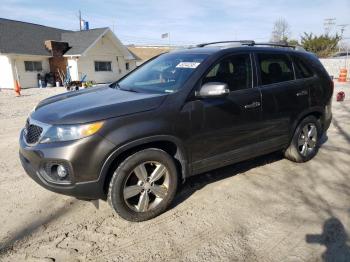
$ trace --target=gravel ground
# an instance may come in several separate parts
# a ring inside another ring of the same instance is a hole
[[[23,97],[15,98],[13,92],[0,90],[0,208],[0,261],[170,261],[326,261],[350,261],[350,145],[350,84],[336,86],[336,91],[343,90],[347,93],[346,101],[333,103],[334,120],[318,154],[312,161],[302,164],[296,164],[284,159],[277,153],[221,169],[189,179],[182,187],[171,209],[153,220],[140,223],[128,223],[114,215],[107,203],[100,201],[98,210],[91,202],[85,202],[47,191],[28,178],[21,166],[18,157],[18,136],[28,114],[35,104],[44,98],[65,91],[59,88],[23,90]]]

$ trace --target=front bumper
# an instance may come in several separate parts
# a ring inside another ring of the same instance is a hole
[[[27,145],[23,136],[23,131],[22,129],[19,141],[20,146],[19,153],[21,163],[24,169],[29,176],[40,185],[49,190],[58,193],[76,197],[82,199],[106,199],[106,193],[104,190],[104,181],[100,174],[103,164],[108,156],[115,146],[107,140],[98,135],[95,135],[78,140],[72,141],[43,144],[38,144],[34,146]],[[55,181],[50,178],[46,166],[52,163],[61,163],[65,165],[69,171],[69,181]]]

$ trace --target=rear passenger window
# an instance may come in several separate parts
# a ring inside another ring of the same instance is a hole
[[[239,90],[253,87],[252,86],[252,76],[250,54],[238,54],[225,58],[215,65],[208,73],[203,80],[203,84],[210,82],[219,82],[226,83],[231,91]]]
[[[293,58],[295,70],[297,79],[313,77],[313,73],[311,69],[300,59],[296,57]]]
[[[294,80],[294,74],[291,62],[287,55],[280,54],[258,54],[258,59],[260,68],[262,85],[266,85],[285,81]]]

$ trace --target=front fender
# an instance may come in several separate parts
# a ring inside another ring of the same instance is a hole
[[[184,145],[180,139],[176,137],[168,135],[154,135],[156,136],[151,136],[135,140],[122,145],[116,148],[109,155],[103,165],[99,177],[99,181],[105,181],[108,174],[110,168],[114,161],[123,153],[131,149],[154,142],[169,142],[174,143],[177,147],[177,151],[174,157],[180,162],[182,170],[182,178],[184,181],[186,177],[190,176],[188,153]]]

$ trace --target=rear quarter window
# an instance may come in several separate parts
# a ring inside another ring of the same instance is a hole
[[[257,54],[258,60],[258,64],[260,68],[261,84],[265,85],[282,82],[287,81],[294,80],[294,74],[291,61],[287,55],[281,54],[268,54],[264,53],[262,54]]]

